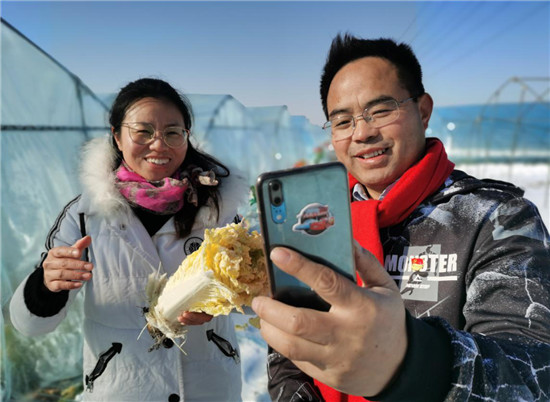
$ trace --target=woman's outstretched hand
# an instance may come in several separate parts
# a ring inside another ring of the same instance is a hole
[[[84,250],[90,246],[92,240],[90,236],[86,236],[76,241],[71,247],[63,246],[53,248],[49,251],[47,256],[42,265],[44,270],[44,284],[51,292],[58,292],[64,290],[69,290],[81,288],[83,283],[91,279],[92,275],[93,264],[87,261],[83,261],[80,259]]]

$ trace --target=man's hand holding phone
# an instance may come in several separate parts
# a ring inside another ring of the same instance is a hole
[[[286,248],[274,248],[270,257],[279,268],[310,286],[323,299],[331,305],[330,311],[326,312],[291,306],[267,297],[256,297],[251,306],[261,319],[261,334],[269,345],[295,363],[303,372],[332,387],[348,394],[368,396],[377,394],[389,383],[404,359],[407,348],[407,336],[405,320],[405,309],[398,289],[394,281],[374,257],[356,243],[354,247],[355,265],[365,287],[360,287],[334,270],[305,258],[299,253]]]

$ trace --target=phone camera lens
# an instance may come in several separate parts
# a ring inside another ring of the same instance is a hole
[[[281,198],[279,197],[275,197],[273,201],[274,201],[274,204],[278,206],[279,205],[281,204]]]
[[[277,182],[273,182],[271,186],[272,190],[274,191],[278,191],[279,189],[279,184]]]

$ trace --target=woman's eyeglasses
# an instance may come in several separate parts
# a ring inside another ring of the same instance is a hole
[[[186,142],[189,136],[189,130],[180,126],[171,126],[167,127],[163,130],[156,130],[151,123],[146,123],[136,122],[134,123],[122,123],[121,126],[127,127],[129,130],[130,137],[133,142],[140,145],[147,145],[151,143],[155,140],[155,132],[158,131],[161,133],[161,138],[166,145],[171,148],[178,148],[183,146]]]

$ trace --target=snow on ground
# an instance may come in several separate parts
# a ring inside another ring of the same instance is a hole
[[[546,164],[486,164],[482,165],[468,164],[457,165],[456,168],[464,171],[469,174],[478,178],[488,178],[510,182],[521,188],[525,191],[524,197],[533,202],[537,207],[547,228],[550,228],[550,163]]]

